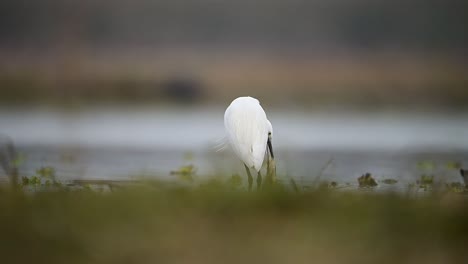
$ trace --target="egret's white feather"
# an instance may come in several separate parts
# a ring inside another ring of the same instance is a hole
[[[226,110],[224,120],[227,138],[233,150],[236,154],[249,168],[254,168],[258,173],[262,166],[267,146],[268,134],[271,130],[271,124],[267,119],[265,112],[257,99],[250,97],[240,97],[235,99]]]
[[[214,144],[213,148],[215,152],[219,152],[223,151],[227,148],[228,144],[228,140],[227,140],[226,136],[225,136],[221,138],[216,140],[216,141],[212,143]]]

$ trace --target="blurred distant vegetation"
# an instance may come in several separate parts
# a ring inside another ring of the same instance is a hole
[[[468,22],[466,1],[456,0],[439,1],[435,0],[420,1],[344,0],[328,1],[324,0],[308,1],[295,0],[286,2],[278,0],[270,1],[261,0],[249,1],[148,0],[82,1],[43,0],[30,2],[7,0],[2,2],[0,32],[3,47],[22,45],[42,52],[54,52],[55,44],[69,38],[71,45],[82,45],[104,49],[131,46],[142,46],[149,45],[153,47],[198,45],[215,46],[258,45],[262,47],[281,47],[309,51],[325,46],[333,45],[337,48],[378,49],[386,48],[405,49],[422,52],[445,50],[448,53],[456,54],[467,49],[468,41],[465,26]]]
[[[373,1],[369,0],[303,1],[167,1],[126,0],[110,1],[74,1],[44,0],[31,2],[7,0],[0,4],[0,84],[2,90],[1,103],[46,102],[61,103],[115,100],[124,102],[159,101],[192,102],[205,101],[216,102],[245,94],[262,97],[264,101],[280,101],[304,104],[349,104],[361,106],[398,105],[422,105],[452,107],[465,107],[468,99],[466,58],[468,43],[468,35],[465,28],[468,23],[468,2],[459,0],[439,1]]]

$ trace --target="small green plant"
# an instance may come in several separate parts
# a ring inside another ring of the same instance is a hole
[[[429,190],[431,189],[434,182],[434,175],[422,174],[420,177],[420,179],[416,181],[416,184],[421,188],[425,190]]]
[[[462,166],[460,162],[456,161],[450,161],[446,163],[446,168],[450,170],[458,170],[462,168]]]
[[[372,176],[370,173],[366,173],[364,174],[358,178],[359,187],[361,188],[366,187],[374,187],[378,185],[376,181]]]
[[[434,180],[434,175],[432,175],[422,174],[420,178],[417,182],[419,184],[423,184],[432,185]]]
[[[55,179],[55,169],[53,167],[47,166],[46,167],[42,167],[36,170],[36,175],[37,175],[42,178],[47,179]]]
[[[177,176],[180,180],[192,183],[194,181],[194,177],[196,173],[196,168],[193,164],[189,164],[189,165],[182,166],[177,170],[169,172],[171,173],[169,174]]]
[[[462,183],[458,182],[451,182],[449,185],[447,182],[446,187],[450,192],[458,193],[462,193],[466,191],[466,189],[464,185]]]
[[[63,185],[58,181],[57,182],[55,170],[54,168],[49,166],[45,166],[40,168],[36,170],[35,175],[34,175],[30,177],[22,177],[22,185],[25,186],[31,186],[36,187],[41,186],[52,187],[50,186],[59,187]]]
[[[385,179],[381,181],[385,184],[387,184],[392,185],[397,183],[398,181],[394,179]]]

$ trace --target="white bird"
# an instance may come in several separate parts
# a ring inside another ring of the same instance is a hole
[[[254,168],[257,172],[257,189],[261,188],[262,178],[260,171],[264,160],[265,153],[268,153],[273,161],[274,157],[272,143],[272,126],[258,100],[251,97],[239,97],[232,102],[225,111],[224,120],[225,127],[228,141],[234,152],[244,164],[248,176],[249,190],[251,190],[253,179],[249,170]]]

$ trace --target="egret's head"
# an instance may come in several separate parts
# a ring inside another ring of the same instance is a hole
[[[267,142],[269,153],[272,159],[274,159],[274,155],[273,151],[272,142],[273,131],[271,123],[268,119],[267,122],[268,139]]]
[[[267,121],[267,125],[268,137],[271,141],[271,139],[273,135],[273,130],[271,122],[268,120]]]

